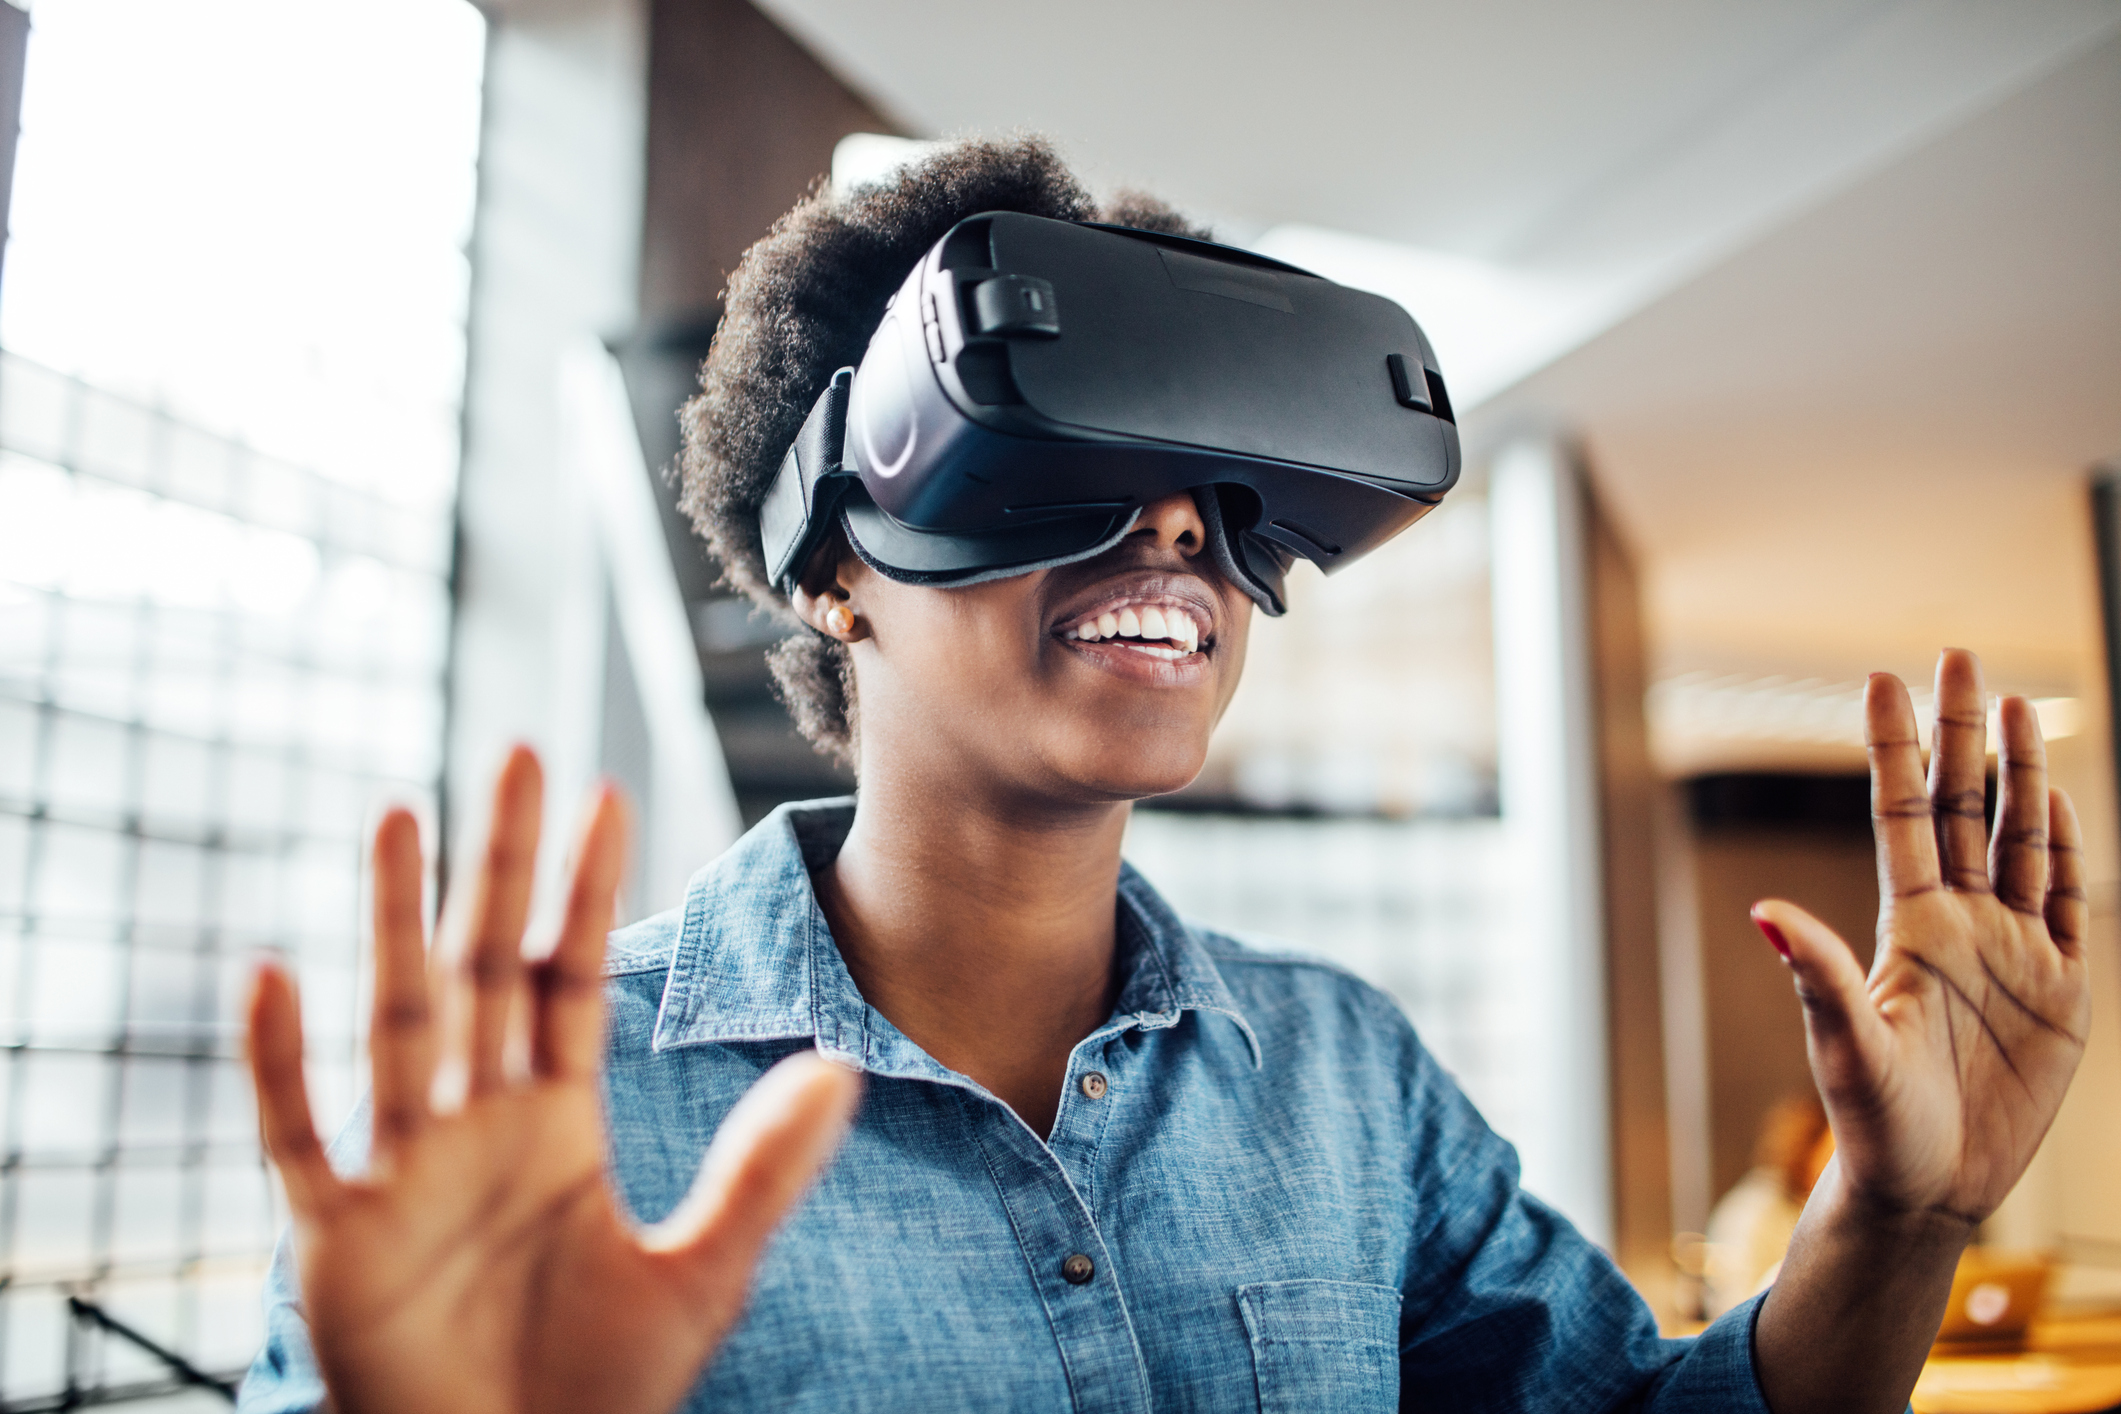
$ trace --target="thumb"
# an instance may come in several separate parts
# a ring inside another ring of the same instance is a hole
[[[1800,907],[1783,900],[1771,899],[1756,903],[1750,913],[1754,923],[1775,948],[1792,974],[1797,995],[1803,1006],[1813,1071],[1823,1095],[1832,1097],[1870,1070],[1864,1056],[1877,1054],[1884,1039],[1884,1024],[1868,993],[1865,976],[1850,947],[1833,929]]]
[[[721,1124],[690,1192],[671,1214],[642,1235],[643,1248],[662,1255],[707,1289],[704,1294],[718,1307],[728,1298],[731,1318],[748,1285],[749,1274],[770,1235],[835,1153],[853,1118],[863,1084],[859,1073],[807,1050],[778,1063],[747,1092]]]

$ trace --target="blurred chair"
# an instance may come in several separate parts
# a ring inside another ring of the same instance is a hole
[[[1755,1143],[1754,1166],[1716,1203],[1707,1229],[1708,1247],[1705,1275],[1705,1305],[1712,1320],[1771,1283],[1779,1269],[1805,1202],[1832,1155],[1835,1143],[1823,1107],[1815,1095],[1805,1094],[1780,1100],[1763,1118]]]

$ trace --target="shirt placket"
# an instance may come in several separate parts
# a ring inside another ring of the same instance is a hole
[[[1080,1049],[1072,1065],[1051,1148],[997,1101],[966,1095],[969,1117],[1054,1336],[1078,1414],[1149,1410],[1150,1400],[1146,1369],[1114,1263],[1086,1199],[1068,1169],[1088,1175],[1110,1082],[1099,1068],[1084,1062]],[[1056,1148],[1080,1162],[1065,1164]],[[1084,1080],[1093,1073],[1100,1079],[1085,1089]],[[1088,1090],[1102,1088],[1099,1098],[1091,1101]]]
[[[1096,1175],[1098,1152],[1114,1107],[1120,1102],[1119,1086],[1126,1047],[1112,1044],[1124,1027],[1113,1025],[1080,1043],[1071,1054],[1055,1125],[1047,1145],[1094,1216],[1098,1211]]]

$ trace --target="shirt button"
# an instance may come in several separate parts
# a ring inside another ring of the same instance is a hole
[[[1108,1087],[1107,1079],[1101,1072],[1091,1071],[1086,1073],[1080,1078],[1079,1085],[1082,1094],[1092,1100],[1099,1100],[1107,1093]]]
[[[1095,1274],[1094,1261],[1083,1253],[1074,1253],[1065,1258],[1061,1268],[1063,1276],[1070,1284],[1082,1285],[1091,1281]]]

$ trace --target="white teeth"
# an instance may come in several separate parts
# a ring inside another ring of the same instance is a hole
[[[1118,638],[1141,639],[1141,643],[1127,645],[1168,657],[1183,657],[1199,651],[1201,628],[1190,612],[1177,607],[1146,605],[1124,607],[1115,612],[1105,612],[1078,625],[1068,636],[1084,641]]]

